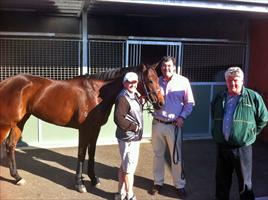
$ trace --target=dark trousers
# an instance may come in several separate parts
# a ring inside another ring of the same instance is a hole
[[[249,146],[237,147],[227,145],[217,144],[217,155],[216,178],[216,200],[229,200],[230,190],[232,183],[232,175],[235,170],[238,180],[239,190],[240,196],[240,200],[253,200],[255,199],[252,187],[251,176],[252,178],[252,147],[250,144]]]

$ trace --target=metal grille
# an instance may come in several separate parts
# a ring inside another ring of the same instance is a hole
[[[103,72],[111,69],[124,67],[124,49],[125,42],[123,41],[100,40],[91,40],[90,43],[90,73],[92,74],[100,72]]]
[[[179,46],[177,45],[168,45],[167,48],[167,55],[170,56],[174,57],[177,61],[178,60],[179,50]]]
[[[142,45],[140,44],[129,44],[129,55],[128,66],[136,66],[140,64],[141,62],[141,49]]]
[[[21,73],[28,73],[41,76],[60,80],[65,79],[71,78],[75,76],[79,75],[80,57],[80,48],[81,42],[77,40],[49,39],[42,39],[32,38],[28,39],[22,38],[0,38],[0,72],[1,70],[0,79],[2,80],[8,77]]]
[[[245,52],[246,46],[238,44],[184,44],[183,49],[183,57],[182,70],[182,74],[189,78],[191,82],[219,82],[224,81],[223,73],[228,67],[233,66],[238,66],[244,69]]]

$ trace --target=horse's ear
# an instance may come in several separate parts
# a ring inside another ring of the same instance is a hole
[[[151,65],[151,67],[155,69],[155,70],[159,67],[160,63],[161,62],[158,62]]]
[[[147,67],[144,63],[141,63],[140,67],[144,73],[145,70],[146,72]]]
[[[151,67],[155,69],[159,77],[160,75],[161,77],[162,72],[161,74],[161,68],[162,58],[160,61],[152,65]]]

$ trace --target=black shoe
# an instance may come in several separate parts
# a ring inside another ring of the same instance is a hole
[[[114,196],[114,200],[126,200],[128,198],[125,197],[124,199],[120,193],[115,193]]]
[[[176,188],[176,192],[179,197],[179,198],[183,198],[186,197],[186,192],[184,188]]]
[[[160,192],[162,188],[162,186],[160,185],[153,185],[153,186],[150,192],[151,195],[155,195],[156,193],[160,193]]]

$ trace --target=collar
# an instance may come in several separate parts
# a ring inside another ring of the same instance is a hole
[[[162,82],[167,83],[168,83],[173,80],[176,75],[176,73],[174,73],[168,82],[167,80],[166,80],[163,75],[159,77],[162,79]]]
[[[243,97],[247,96],[247,95],[244,85],[242,88],[242,91],[240,95],[237,96]],[[225,89],[223,93],[223,95],[226,99],[229,95],[228,94],[228,89]]]
[[[126,88],[125,90],[126,96],[127,94],[129,98],[133,99],[137,98],[136,97],[134,93],[130,93]]]

